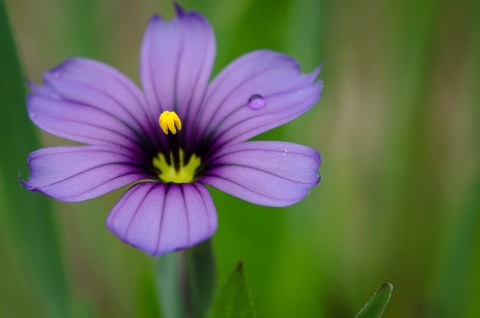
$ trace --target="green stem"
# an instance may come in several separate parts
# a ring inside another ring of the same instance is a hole
[[[162,317],[168,318],[199,317],[206,317],[213,297],[215,286],[215,265],[212,245],[210,239],[189,249],[182,251],[161,256],[155,264],[155,268],[156,284],[159,296],[159,302],[162,313]]]

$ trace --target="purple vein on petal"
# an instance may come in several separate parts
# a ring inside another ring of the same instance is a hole
[[[153,125],[153,121],[150,119],[154,119],[154,115],[150,113],[150,109],[147,107],[145,107],[146,100],[140,100],[138,94],[131,89],[130,85],[129,85],[122,79],[123,80],[119,80],[119,84],[125,89],[130,92],[131,95],[140,106],[145,116],[147,122],[151,130],[151,134],[155,134],[155,128],[157,128]],[[112,80],[116,79],[114,75],[109,71],[108,70],[108,75]],[[129,112],[129,113],[133,118],[133,116],[134,115]],[[154,135],[150,135],[151,139]],[[133,83],[130,84],[134,85]],[[119,104],[121,104],[120,101]]]
[[[132,215],[131,219],[130,220],[123,236],[126,239],[128,239],[128,235],[132,224],[134,219],[135,219],[137,214],[141,207],[144,203],[149,195],[155,188],[155,184],[152,183],[152,185],[150,189],[148,191],[143,197],[139,204]],[[136,191],[134,192],[139,191],[140,188],[141,190],[141,186],[138,186],[138,188],[134,190]],[[129,201],[127,200],[123,201],[125,202]]]
[[[250,76],[246,78],[239,83],[232,89],[230,89],[229,93],[217,104],[216,109],[221,109],[222,105],[242,86],[249,82],[253,78],[255,78],[271,70],[275,70],[278,66],[276,62],[274,65],[270,65],[266,68],[262,69]],[[210,92],[204,104],[208,104],[209,101],[221,85],[219,84]],[[204,121],[207,123],[212,123],[219,112],[214,110],[210,115],[208,120]],[[292,59],[286,56],[278,54],[273,55],[268,57],[272,59],[274,58],[280,58],[278,57],[289,59],[290,61],[294,61]],[[239,69],[241,65],[250,63],[251,62],[247,57],[234,69]],[[233,71],[230,69],[228,73],[223,74],[224,77],[228,77],[226,76]],[[198,122],[204,117],[200,114]],[[210,132],[205,131],[204,134],[210,134]],[[295,63],[296,67],[298,68],[298,64]],[[204,130],[209,130],[208,127]],[[220,83],[223,82],[219,79]],[[256,51],[259,52],[264,52],[262,51]],[[243,56],[248,57],[248,55]]]
[[[206,136],[204,140],[208,143],[215,143],[222,135],[230,130],[237,125],[246,121],[252,119],[248,117],[234,124],[233,124],[226,128],[219,134],[220,128],[226,121],[230,117],[242,109],[247,104],[243,104],[238,106],[233,109],[221,119],[217,122],[215,127],[209,130],[209,132],[205,134]],[[291,94],[299,89],[300,85],[298,87],[290,88],[290,89],[277,93],[267,96],[263,97],[267,99],[269,98],[278,97],[284,95]],[[266,113],[261,114],[256,116],[256,118],[260,118],[278,112],[278,110],[273,110],[273,111]],[[303,82],[300,87],[304,87],[305,85]],[[310,97],[308,96],[304,99],[306,100]],[[215,137],[212,141],[211,139]]]
[[[132,195],[141,187],[139,186],[138,185],[138,184],[129,189],[132,191],[127,191],[122,197],[121,199],[122,201],[120,206],[116,206],[116,208],[114,211],[113,209],[114,213],[113,215],[109,215],[107,219],[107,225],[108,227],[108,223],[113,224],[117,217],[119,213],[119,211],[121,211],[125,205],[129,200]],[[134,190],[133,187],[136,187]]]
[[[232,73],[239,69],[246,64],[252,63],[249,59],[254,54],[264,54],[269,53],[268,59],[279,58],[286,60],[293,64],[295,69],[299,69],[298,63],[288,56],[271,51],[267,50],[258,50],[244,55],[240,57],[241,61],[237,59],[227,66],[227,69],[223,69],[225,73],[220,73],[221,78],[219,77],[215,78],[213,84],[217,84],[209,94],[205,104],[208,104],[208,100],[217,94],[216,93],[221,85],[216,83],[218,82],[222,83]],[[253,78],[269,70],[275,69],[279,66],[276,64],[271,67],[268,67],[259,71],[252,76],[248,77],[244,80],[237,84],[223,100],[218,104],[217,109],[224,103],[227,98],[241,86],[242,86]],[[206,122],[211,122],[213,118],[209,118],[211,119]],[[236,61],[240,64],[235,65]],[[215,112],[212,114],[215,115]]]
[[[109,93],[99,90],[91,85],[91,84],[80,81],[78,79],[66,78],[60,79],[56,79],[51,75],[47,76],[46,74],[46,84],[50,86],[55,92],[60,93],[58,92],[63,90],[58,88],[59,85],[65,87],[71,86],[75,86],[77,88],[71,90],[83,91],[83,93],[93,92],[115,104],[127,114],[129,118],[133,120],[140,129],[144,127],[133,114],[120,102],[116,98],[111,96]],[[123,124],[125,124],[126,120],[121,118],[116,114],[114,114],[107,110],[99,107],[87,101],[80,101],[74,96],[65,96],[65,92],[61,92],[59,95],[62,99],[77,104],[90,107],[109,115],[117,120]]]
[[[211,224],[210,217],[207,206],[204,199],[203,195],[198,187],[199,185],[195,183],[191,185],[195,188],[199,195],[202,201],[204,207],[205,215],[206,215],[208,232],[209,234],[211,231]]]
[[[242,164],[232,163],[220,163],[218,164],[213,164],[211,169],[214,170],[215,168],[232,166],[239,167],[262,172],[285,180],[291,182],[307,185],[317,184],[319,182],[306,182],[294,180],[277,174],[266,170],[262,168],[255,167]],[[205,173],[209,175],[209,172]]]
[[[95,124],[91,123],[87,123],[79,120],[74,120],[70,120],[70,122],[93,127],[111,132],[120,136],[126,139],[132,143],[132,144],[141,149],[141,145],[140,145],[133,139],[129,136],[122,133],[116,130],[110,128],[106,126],[102,126]],[[105,144],[109,144],[117,146],[129,151],[137,157],[141,155],[144,157],[141,159],[146,159],[150,160],[151,159],[144,156],[143,152],[139,152],[135,149],[134,149],[123,143],[120,143],[116,141],[104,139],[97,136],[92,136],[88,138],[90,138],[105,142]],[[66,132],[70,135],[78,136],[83,137],[85,136],[70,132]],[[51,118],[55,118],[57,116],[48,116]],[[52,131],[49,128],[48,131]]]
[[[142,149],[146,146],[150,148],[150,143],[145,138],[137,129],[132,126],[116,115],[108,111],[98,107],[94,105],[88,104],[67,98],[62,98],[62,100],[54,101],[58,103],[67,102],[73,105],[78,105],[82,107],[93,109],[110,117],[114,119],[120,123],[124,126],[138,138],[141,143],[134,139],[128,137],[128,140],[134,144]],[[88,125],[110,131],[122,137],[126,138],[126,136],[118,131],[104,126],[99,126],[94,124],[88,123]],[[67,120],[71,122],[76,122],[81,124],[85,124],[85,123],[71,119]],[[59,116],[54,116],[48,115],[49,118],[54,118]],[[29,95],[29,99],[35,96]]]
[[[211,162],[214,162],[226,156],[231,155],[237,153],[253,151],[262,151],[267,152],[282,153],[282,151],[278,150],[267,149],[257,148],[248,148],[246,149],[240,149],[222,153],[215,155],[209,158],[205,163],[205,165],[210,165]],[[291,154],[301,155],[306,157],[310,157],[310,156],[304,153],[297,152],[288,150],[288,153]],[[212,164],[215,165],[215,163]]]
[[[158,232],[157,241],[155,247],[156,245],[156,252],[158,253],[160,250],[161,236],[162,232],[163,220],[165,216],[166,213],[165,208],[167,200],[169,189],[170,191],[170,185],[168,182],[165,186],[165,188],[162,187],[162,190],[164,190],[164,194],[163,199],[161,213],[159,221]]]
[[[247,83],[253,80],[254,79],[259,77],[265,73],[272,70],[276,70],[276,66],[272,66],[252,75],[240,83],[226,95],[224,99],[218,104],[217,109],[221,109],[222,107],[228,99],[230,97],[239,89]],[[226,115],[221,119],[219,121],[221,122],[242,108],[240,107],[234,107],[236,108],[232,109],[230,113]],[[221,112],[215,111],[208,122],[214,122],[214,121],[219,114]],[[211,130],[215,131],[216,129],[220,124],[216,124],[218,125],[213,129]],[[246,104],[246,103],[243,104],[239,106],[247,105]]]
[[[148,36],[151,37],[155,37],[157,29],[157,22],[163,23],[161,15],[154,15],[149,22],[149,26],[147,26],[147,30],[152,29]],[[152,67],[153,56],[154,46],[152,45],[153,41],[151,40],[144,39],[141,46],[145,45],[144,42],[147,42],[148,46],[146,49],[146,53],[147,62],[150,68]],[[156,85],[156,81],[152,71],[148,69],[148,75],[150,82],[154,87],[150,90],[154,92],[153,93],[155,101],[157,106],[159,106],[161,111],[161,107],[160,100],[157,89],[155,89]],[[144,73],[145,71],[142,66],[141,73]],[[144,85],[147,83],[141,83]],[[145,91],[145,86],[144,89]]]
[[[240,134],[236,135],[229,139],[222,141],[222,144],[215,145],[220,139],[225,136],[225,134],[229,132],[236,127],[241,124],[251,120],[251,118],[246,118],[232,125],[227,129],[223,131],[221,135],[217,135],[216,139],[210,141],[211,144],[216,146],[212,146],[209,150],[206,155],[207,156],[218,151],[226,145],[238,139],[244,135],[251,133],[251,131],[247,131]],[[264,130],[260,128],[267,127],[276,127],[292,119],[292,113],[290,112],[281,117],[274,121],[271,121],[259,126],[255,127],[255,130]],[[267,117],[276,113],[276,111],[266,113],[256,116],[256,119]],[[304,98],[306,99],[301,101],[304,102],[310,99],[316,99],[318,98],[314,95]],[[303,112],[303,111],[295,116],[300,116]]]
[[[174,83],[173,90],[173,104],[172,106],[174,111],[177,113],[179,112],[177,107],[178,101],[177,97],[178,93],[178,88],[179,84],[178,81],[179,75],[180,61],[182,60],[182,56],[183,54],[185,37],[184,36],[185,30],[185,25],[182,23],[180,23],[180,36],[179,34],[180,41],[178,51],[175,55],[176,60],[175,61],[175,67],[173,83]],[[181,16],[182,12],[177,10],[177,14],[180,16],[175,19],[181,19]]]
[[[265,99],[269,99],[278,98],[287,95],[291,95],[297,92],[304,90],[312,90],[311,95],[307,95],[304,100],[298,102],[298,104],[302,103],[309,99],[312,96],[316,95],[315,84],[313,83],[309,84],[301,83],[297,86],[293,87],[280,92],[275,93],[270,95],[264,96]],[[247,104],[243,104],[238,107],[232,110],[232,112],[224,116],[220,122],[215,129],[216,133],[223,123],[230,117],[234,114],[243,109],[241,106],[245,106]],[[275,113],[281,110],[284,110],[285,108],[281,109],[277,109],[267,113],[262,113],[256,117],[260,117],[269,114]],[[231,124],[225,131],[226,131],[237,124]],[[248,117],[243,119],[240,123],[251,118]],[[305,107],[308,109],[314,105],[309,105],[311,106]]]
[[[73,79],[63,80],[71,83],[77,83],[86,87],[93,91],[97,91],[100,95],[104,95],[105,97],[109,99],[120,108],[134,121],[137,126],[145,135],[149,136],[148,132],[144,128],[145,125],[141,123],[127,107],[115,97],[110,94],[109,92],[105,91],[100,91],[95,87],[88,83]],[[126,125],[126,121],[113,114],[95,106],[91,105],[90,106],[98,110],[103,110],[107,114],[108,114],[115,118],[123,124]],[[133,126],[129,125],[127,127],[138,132]],[[76,101],[71,101],[78,104],[84,105],[86,104]],[[146,117],[145,120],[149,121],[150,118]],[[70,100],[69,97],[65,99]],[[143,111],[143,107],[142,108]]]
[[[200,80],[201,75],[205,72],[205,68],[209,66],[205,63],[203,63],[200,68],[196,75],[194,83],[195,83],[186,108],[185,121],[187,127],[192,126],[190,127],[195,127],[195,122],[190,123],[190,112],[191,108],[195,108],[195,113],[193,118],[196,118],[200,109],[206,94],[207,89],[205,88],[202,93],[202,95],[199,101],[199,105],[192,106],[192,101],[194,97],[198,87]],[[208,45],[203,42],[204,46],[202,50],[202,59],[200,60],[205,60],[207,55],[208,49]],[[200,28],[204,34],[204,38],[209,38],[204,28]],[[199,19],[200,23],[204,24],[203,19]],[[197,18],[199,16],[194,16]]]
[[[92,167],[84,170],[60,180],[58,180],[49,184],[42,185],[41,187],[48,187],[53,186],[65,181],[69,180],[87,172],[92,171],[96,169],[112,165],[122,165],[131,167],[131,165],[127,163],[121,162],[114,162],[110,163],[107,163]],[[130,172],[125,174],[125,175],[142,173],[141,171],[135,171],[135,170]],[[105,181],[106,183],[114,179],[110,179],[106,181]],[[87,192],[93,189],[89,189]]]
[[[185,210],[186,223],[187,229],[187,241],[185,246],[190,246],[190,223],[189,219],[188,210],[186,199],[186,197],[184,193],[184,189],[182,185],[180,185],[179,188],[180,188],[184,206]]]
[[[284,95],[287,95],[292,94],[300,90],[301,89],[305,89],[305,83],[299,83],[298,86],[279,92],[270,95],[262,96],[267,100],[271,98],[280,97]],[[243,110],[244,106],[246,106],[248,102],[240,105],[232,109],[231,112],[222,117],[218,122],[216,127],[211,131],[215,132],[218,131],[224,122],[225,123],[228,118],[242,110]]]
[[[210,176],[215,177],[221,179],[234,184],[246,190],[251,193],[265,197],[276,201],[289,202],[295,201],[300,199],[304,197],[303,195],[301,196],[289,199],[279,198],[264,194],[260,194],[254,191],[235,181],[226,178],[217,174],[210,172],[209,172],[204,175],[204,177],[206,177]]]
[[[134,162],[120,162],[118,163],[132,164],[130,165],[135,166],[144,167],[135,163],[137,160],[137,158],[132,157],[131,158],[130,153],[124,153],[116,151],[103,149],[90,149],[84,150],[80,148],[84,146],[79,146],[79,148],[78,148],[74,146],[71,147],[75,147],[75,149],[71,149],[71,151],[63,151],[62,154],[67,154],[87,152],[95,153],[96,152],[101,152],[111,154],[119,155],[132,160]],[[42,153],[40,154],[30,155],[28,161],[29,162],[34,159],[42,158],[43,157],[52,155],[52,153]],[[45,148],[43,149],[47,149],[49,148]],[[116,162],[111,162],[114,163]]]
[[[94,187],[75,195],[70,196],[62,197],[63,200],[66,200],[83,195],[90,192],[91,191],[104,185],[109,182],[116,180],[129,175],[134,175],[139,173],[137,172],[130,172],[120,175],[119,175],[111,179],[107,180],[103,182],[98,185],[94,186]]]

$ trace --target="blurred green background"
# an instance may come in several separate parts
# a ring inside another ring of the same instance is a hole
[[[313,146],[322,153],[321,184],[300,204],[284,209],[258,207],[213,190],[220,222],[213,240],[216,255],[219,282],[224,281],[239,259],[244,259],[246,274],[259,317],[352,317],[383,282],[391,282],[395,289],[385,317],[480,317],[480,142],[480,1],[471,0],[340,1],[328,0],[194,0],[178,2],[186,8],[198,10],[209,19],[217,35],[217,54],[215,73],[241,54],[263,47],[291,54],[307,72],[324,62],[321,78],[325,85],[321,100],[306,116],[264,135],[259,139],[287,140]],[[10,122],[8,109],[22,109],[15,127],[0,127],[2,145],[11,145],[0,153],[9,170],[0,170],[0,317],[52,317],[70,311],[72,317],[159,317],[152,272],[154,259],[120,242],[103,226],[106,215],[123,191],[82,203],[59,203],[22,190],[16,175],[27,176],[26,154],[41,146],[24,134],[34,129],[26,117],[25,104],[8,104],[0,95],[1,117]],[[85,56],[111,64],[138,82],[139,50],[145,25],[155,11],[171,18],[174,10],[171,1],[85,0],[5,0],[25,78],[40,84],[42,73],[71,56]],[[69,143],[35,130],[44,147]],[[12,149],[20,149],[21,156],[13,155]],[[48,214],[48,204],[55,209]]]

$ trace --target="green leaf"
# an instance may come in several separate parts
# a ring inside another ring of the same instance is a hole
[[[256,316],[251,295],[248,289],[243,267],[243,261],[240,261],[225,283],[219,290],[213,303],[209,318],[247,318]]]
[[[39,148],[34,128],[28,118],[25,103],[25,86],[4,2],[0,0],[0,89],[1,103],[0,126],[2,130],[0,137],[2,148],[2,153],[0,157],[0,186],[1,192],[0,210],[4,212],[10,228],[8,231],[20,252],[27,271],[25,274],[33,281],[38,295],[45,307],[46,317],[68,317],[69,307],[69,295],[53,217],[50,205],[49,199],[38,194],[29,192],[22,187],[18,179],[21,170],[26,168],[27,156],[29,152]]]
[[[382,317],[386,307],[390,300],[393,289],[393,285],[389,283],[385,283],[379,288],[365,305],[357,314],[354,318],[373,318]]]

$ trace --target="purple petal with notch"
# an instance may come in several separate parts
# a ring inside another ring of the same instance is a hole
[[[28,180],[21,183],[29,190],[42,193],[62,201],[80,201],[94,198],[138,180],[150,177],[135,165],[136,160],[129,153],[118,148],[104,145],[91,146],[54,147],[40,149],[30,154],[28,160],[30,171],[30,176]]]
[[[130,144],[141,138],[153,137],[152,118],[148,113],[143,95],[131,81],[118,71],[102,63],[86,59],[77,58],[67,60],[59,66],[44,74],[45,84],[41,86],[31,85],[32,92],[27,98],[29,114],[33,122],[46,131],[61,137],[80,142],[91,144]]]
[[[109,213],[106,223],[108,228],[122,240],[152,255],[158,255],[189,247],[207,239],[215,232],[217,225],[217,218],[214,204],[207,189],[202,184],[176,184],[142,183],[135,185],[126,192]]]
[[[266,50],[261,50],[244,55],[233,62],[218,75],[209,86],[201,110],[198,120],[199,135],[213,143],[226,144],[243,141],[289,121],[302,114],[309,109],[318,101],[322,88],[322,81],[315,82],[319,69],[309,74],[302,74],[296,61],[286,55]]]
[[[257,204],[269,206],[286,206],[296,203],[305,197],[311,188],[319,183],[318,171],[320,164],[320,156],[316,150],[308,147],[292,143],[285,142],[253,141],[227,146],[217,153],[211,160],[209,164],[211,168],[201,177],[199,181],[247,201]]]
[[[158,117],[163,110],[176,111],[184,123],[185,130],[190,127],[189,121],[195,117],[204,94],[213,64],[216,50],[215,40],[212,28],[206,19],[195,11],[186,13],[177,5],[177,16],[171,21],[165,21],[159,16],[154,16],[150,21],[145,32],[141,52],[141,82],[152,112]]]

